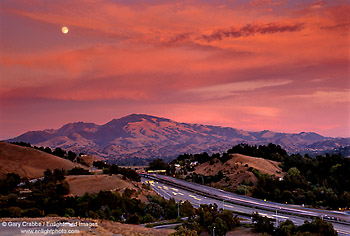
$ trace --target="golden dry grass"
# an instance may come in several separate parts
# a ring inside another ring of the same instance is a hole
[[[67,176],[66,179],[70,187],[70,194],[80,196],[87,192],[88,193],[97,193],[102,190],[103,191],[109,191],[118,192],[121,194],[126,190],[124,189],[128,188],[136,191],[133,195],[134,196],[142,201],[147,202],[147,195],[150,194],[152,195],[157,194],[152,190],[143,188],[141,183],[135,182],[128,179],[123,179],[121,175],[75,175],[73,176]]]
[[[111,175],[113,176],[107,175],[75,175],[71,176],[67,176],[65,180],[69,183],[70,189],[71,194],[80,196],[87,192],[88,193],[96,193],[100,191],[100,190],[105,191],[110,190],[114,191],[118,191],[122,190],[126,188],[137,190],[137,187],[130,181],[123,180],[120,175]]]
[[[252,168],[257,170],[261,173],[270,175],[274,175],[277,177],[283,177],[285,174],[279,166],[279,162],[269,160],[261,158],[247,156],[239,154],[232,154],[232,159],[231,159],[224,163],[221,163],[218,159],[214,159],[214,164],[212,165],[208,162],[202,164],[196,167],[194,172],[198,174],[207,175],[215,175],[221,170],[226,177],[228,177],[228,180],[224,179],[217,183],[212,183],[212,186],[217,187],[222,187],[227,188],[232,190],[236,189],[238,185],[244,181],[249,184],[250,180],[254,185],[257,183],[257,179],[251,171],[247,171]]]
[[[47,169],[55,170],[56,168],[61,169],[66,169],[68,170],[73,168],[77,165],[65,159],[52,155],[46,153],[32,148],[23,147],[16,145],[3,142],[0,142],[0,178],[5,176],[8,173],[17,173],[22,177],[26,177],[30,179],[34,178],[38,178],[43,176],[43,172]]]

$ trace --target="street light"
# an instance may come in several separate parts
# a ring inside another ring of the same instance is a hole
[[[279,223],[278,214],[278,210],[276,207],[276,227],[278,227]],[[281,208],[280,209],[281,211]]]
[[[182,201],[180,200],[179,199],[178,206],[178,218],[180,216],[180,212],[179,205],[180,205]]]
[[[215,236],[215,229],[216,227],[214,225],[213,230],[213,236]]]
[[[276,207],[276,227],[278,227],[278,214],[277,216],[278,212]]]

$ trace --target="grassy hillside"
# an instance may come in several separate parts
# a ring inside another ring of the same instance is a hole
[[[45,170],[48,169],[54,170],[55,169],[66,169],[68,170],[73,168],[77,165],[70,161],[29,147],[24,147],[4,142],[0,142],[0,178],[4,177],[8,173],[12,172],[17,174],[21,177],[34,178],[42,177]]]
[[[133,196],[145,202],[148,202],[147,197],[148,194],[155,195],[154,191],[150,189],[143,188],[141,182],[130,181],[129,179],[125,179],[120,175],[76,175],[72,176],[67,176],[66,179],[70,187],[70,194],[78,196],[82,196],[86,193],[97,193],[100,191],[106,191],[110,190],[114,192],[118,192],[122,195],[126,189],[132,190]]]
[[[217,182],[212,182],[211,186],[225,188],[232,191],[236,190],[241,184],[248,185],[256,185],[258,178],[254,175],[253,170],[257,170],[263,174],[274,175],[277,177],[283,177],[285,174],[279,166],[282,163],[274,161],[256,157],[252,157],[244,155],[238,154],[230,154],[231,158],[227,161],[223,163],[217,159],[210,161],[205,162],[195,167],[194,173],[201,175],[208,176],[215,176],[219,175],[220,170],[224,176],[222,179]]]

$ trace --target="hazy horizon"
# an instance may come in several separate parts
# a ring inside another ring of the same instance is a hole
[[[45,1],[5,0],[0,2],[0,140],[12,138],[28,131],[56,129],[67,123],[81,121],[99,124],[134,113],[139,113],[168,118],[178,122],[214,125],[253,131],[268,130],[287,133],[314,132],[329,137],[350,137],[350,16],[350,4],[341,0],[311,0],[299,1],[285,0],[169,1],[111,0]]]

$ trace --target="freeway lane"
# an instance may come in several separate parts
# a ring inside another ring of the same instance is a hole
[[[322,217],[327,216],[340,219],[350,223],[350,216],[343,212],[314,209],[293,205],[283,204],[274,202],[264,201],[260,199],[239,195],[210,187],[201,185],[170,177],[162,175],[151,174],[153,175],[148,175],[148,178],[166,182],[171,185],[177,186],[181,186],[181,188],[192,191],[196,191],[202,195],[210,196],[217,199],[222,200],[233,202],[238,204],[261,209],[272,210],[276,210],[290,214],[294,214],[303,216],[316,217]]]
[[[310,220],[310,216],[319,216],[326,215],[339,217],[349,220],[349,216],[330,211],[320,211],[320,210],[304,208],[277,203],[267,202],[257,199],[245,197],[205,186],[199,185],[165,176],[152,175],[148,175],[147,179],[145,175],[143,175],[142,181],[154,180],[150,182],[152,188],[159,194],[167,199],[173,198],[178,202],[187,200],[191,202],[195,207],[199,207],[200,204],[217,204],[219,208],[231,210],[239,214],[240,213],[252,214],[254,212],[259,212],[259,214],[275,219],[277,218],[276,224],[287,219],[292,220],[295,224],[299,225],[303,224],[305,220]],[[332,222],[339,235],[350,235],[350,225],[346,225]],[[298,215],[291,215],[291,213],[298,213]],[[194,187],[197,190],[193,190]]]
[[[292,220],[295,224],[303,224],[305,218],[303,218],[282,214],[277,211],[277,215],[275,211],[261,210],[249,207],[238,205],[228,202],[210,198],[211,197],[207,197],[188,191],[184,190],[180,188],[174,188],[167,185],[163,183],[157,182],[152,182],[151,180],[150,184],[153,189],[160,195],[167,199],[174,198],[176,202],[182,201],[186,201],[186,200],[190,201],[193,206],[197,208],[202,204],[215,204],[219,206],[217,207],[233,211],[240,215],[240,213],[247,214],[251,214],[257,211],[262,215],[275,219],[277,217],[278,221],[284,221],[288,219]],[[141,181],[145,182],[150,179],[142,178]],[[250,217],[244,217],[246,218],[250,220]]]

